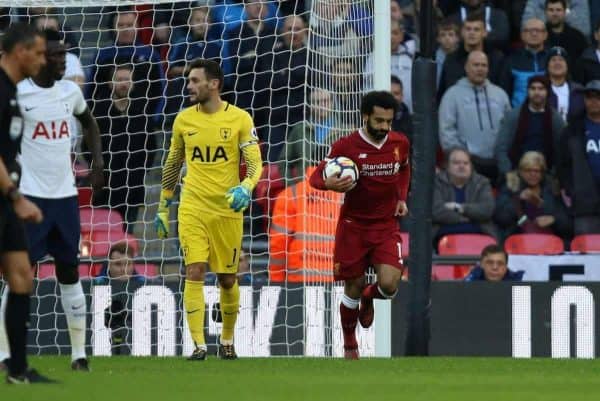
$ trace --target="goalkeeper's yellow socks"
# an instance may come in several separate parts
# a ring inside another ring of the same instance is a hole
[[[223,325],[222,324],[221,344],[228,345],[233,344],[234,330],[238,314],[239,308],[240,293],[237,279],[231,289],[226,289],[220,286],[220,303]]]
[[[183,300],[187,319],[192,339],[197,347],[205,347],[204,327],[205,313],[204,288],[204,281],[197,281],[185,280],[185,284],[183,296]]]

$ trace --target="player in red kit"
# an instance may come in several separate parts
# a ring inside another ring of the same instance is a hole
[[[334,253],[334,270],[335,280],[345,280],[344,293],[340,307],[340,313],[344,339],[344,354],[346,359],[358,359],[358,345],[355,333],[357,319],[365,329],[371,326],[374,316],[373,299],[392,299],[395,295],[403,270],[402,247],[398,218],[408,214],[406,202],[410,178],[409,142],[404,134],[390,131],[398,103],[390,92],[376,91],[367,94],[362,98],[361,113],[364,124],[362,128],[334,143],[327,158],[322,161],[310,178],[310,183],[314,188],[346,193],[337,224]],[[341,178],[334,176],[323,179],[323,170],[327,161],[338,156],[344,156],[354,160],[359,170],[359,178],[355,186],[350,177]],[[377,276],[377,283],[365,286],[365,270],[373,265]]]

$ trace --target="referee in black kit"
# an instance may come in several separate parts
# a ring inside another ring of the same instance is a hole
[[[7,382],[13,384],[48,383],[52,381],[27,366],[26,357],[27,325],[30,313],[30,294],[32,290],[32,271],[28,255],[23,221],[34,222],[41,222],[42,214],[38,207],[20,194],[17,188],[18,172],[15,159],[20,145],[23,127],[23,121],[19,111],[16,94],[16,84],[23,79],[36,75],[45,64],[46,43],[44,37],[33,26],[18,23],[9,27],[1,38],[2,52],[0,59],[0,239],[0,268],[9,286],[8,302],[6,308],[6,329],[11,355],[8,365]]]

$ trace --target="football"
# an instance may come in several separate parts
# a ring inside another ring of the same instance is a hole
[[[359,172],[357,166],[352,159],[343,156],[339,156],[328,161],[325,166],[323,174],[325,179],[331,176],[336,176],[342,177],[351,176],[353,183],[356,183],[359,177]]]

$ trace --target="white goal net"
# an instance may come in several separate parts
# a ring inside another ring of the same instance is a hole
[[[264,1],[82,1],[0,0],[0,31],[17,20],[61,31],[68,48],[66,78],[78,82],[101,129],[107,188],[91,197],[88,178],[89,153],[80,139],[80,127],[72,123],[73,165],[78,182],[82,224],[80,275],[89,301],[89,354],[94,355],[128,354],[139,355],[187,355],[193,346],[182,310],[183,266],[177,235],[176,212],[172,209],[171,236],[166,240],[157,239],[153,224],[160,191],[160,179],[175,114],[187,104],[183,69],[194,58],[217,59],[225,73],[224,99],[253,114],[265,162],[263,176],[244,220],[243,257],[240,263],[241,307],[235,334],[236,350],[240,356],[298,355],[341,356],[342,339],[338,313],[342,287],[332,280],[333,237],[341,199],[329,193],[311,190],[305,181],[308,173],[326,155],[331,142],[361,126],[359,107],[365,83],[373,81],[364,68],[373,47],[373,2],[360,0]],[[51,258],[38,264],[29,347],[31,353],[69,353],[69,340]],[[208,274],[205,287],[207,342],[213,351],[220,331],[216,277]],[[360,331],[361,355],[374,355],[374,329]]]

